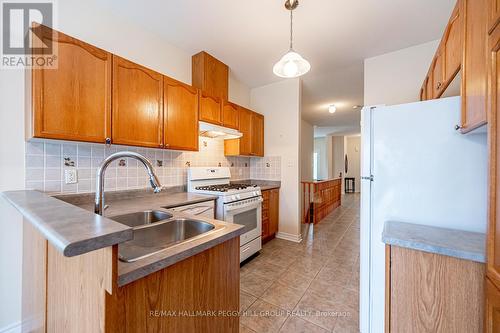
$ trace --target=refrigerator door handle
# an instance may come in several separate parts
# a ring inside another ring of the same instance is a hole
[[[361,178],[362,180],[366,180],[373,181],[374,179],[373,175],[369,175],[371,176],[362,176]]]

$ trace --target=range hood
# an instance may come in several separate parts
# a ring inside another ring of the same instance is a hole
[[[231,139],[235,139],[239,138],[243,136],[243,134],[237,130],[225,127],[204,122],[200,121],[199,124],[199,135],[203,137],[216,138]]]

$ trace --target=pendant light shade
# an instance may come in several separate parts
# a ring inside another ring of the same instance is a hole
[[[308,72],[311,67],[308,61],[304,59],[301,55],[297,53],[291,50],[287,53],[274,65],[273,70],[274,74],[280,77],[287,78],[293,78],[298,77]]]
[[[288,78],[294,78],[303,75],[309,71],[311,67],[310,63],[306,60],[299,54],[293,50],[293,10],[298,7],[298,0],[287,0],[285,3],[285,8],[290,11],[290,47],[288,52],[274,65],[273,69],[273,73],[279,77]]]

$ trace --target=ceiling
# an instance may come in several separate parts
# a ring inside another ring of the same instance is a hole
[[[352,105],[363,104],[363,59],[440,38],[456,0],[300,0],[300,5],[294,13],[294,49],[311,62],[311,71],[303,77],[303,118],[314,125],[355,129],[359,130],[359,110],[353,110]],[[229,65],[235,77],[252,88],[281,80],[272,74],[272,66],[288,49],[289,13],[283,6],[284,0],[254,0],[250,1],[228,0],[151,0],[138,3],[134,0],[100,0],[100,4],[116,14],[157,33],[170,43],[193,54],[205,50]],[[327,112],[326,106],[333,103],[338,106],[338,111],[332,115]]]

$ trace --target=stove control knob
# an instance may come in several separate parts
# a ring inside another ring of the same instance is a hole
[[[231,200],[236,200],[236,196],[234,195],[232,195],[231,198]]]
[[[241,198],[239,194],[237,194],[236,197],[238,200]]]

